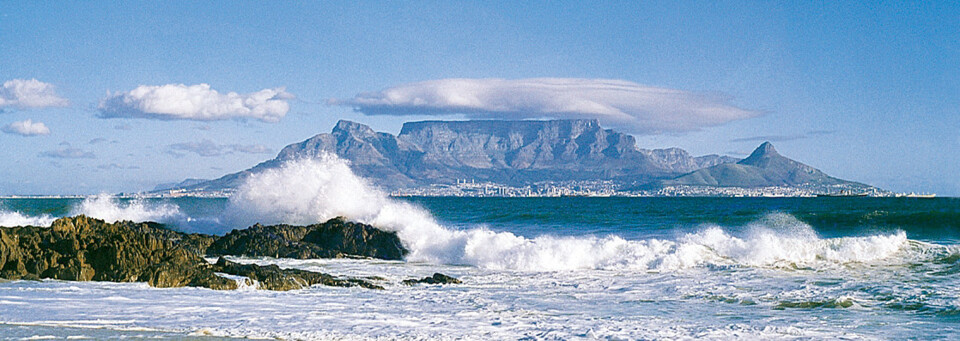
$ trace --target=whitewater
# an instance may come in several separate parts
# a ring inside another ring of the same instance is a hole
[[[233,260],[325,272],[345,276],[385,278],[386,291],[322,287],[282,293],[247,289],[225,292],[194,288],[158,289],[141,284],[44,281],[0,282],[0,334],[27,337],[259,337],[294,339],[556,339],[817,338],[894,339],[905,337],[951,338],[960,312],[960,249],[950,236],[958,209],[955,201],[935,201],[944,216],[903,224],[896,210],[909,217],[931,210],[911,202],[879,202],[851,211],[858,219],[847,218],[850,202],[700,200],[667,202],[637,199],[419,199],[392,198],[352,173],[347,162],[329,155],[298,160],[250,177],[229,199],[196,209],[196,202],[148,199],[125,200],[102,195],[64,204],[60,215],[15,208],[27,204],[6,202],[0,208],[0,226],[48,226],[58,216],[82,214],[110,221],[157,221],[182,231],[220,234],[257,223],[312,224],[340,216],[395,232],[410,252],[404,261],[243,258]],[[427,276],[437,271],[463,279],[463,286],[403,286],[402,279]]]

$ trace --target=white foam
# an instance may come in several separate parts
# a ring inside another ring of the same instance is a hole
[[[773,214],[749,227],[750,232],[743,236],[733,236],[718,227],[705,227],[703,231],[684,236],[675,241],[654,239],[629,241],[616,236],[604,237],[563,237],[543,236],[532,238],[480,228],[461,230],[448,229],[437,223],[429,213],[411,204],[395,200],[351,172],[347,162],[330,153],[311,159],[301,159],[287,162],[279,167],[250,176],[231,199],[225,218],[235,226],[247,226],[256,222],[267,224],[313,224],[339,216],[373,225],[388,231],[395,231],[410,252],[407,261],[478,266],[482,268],[537,271],[587,269],[675,270],[700,266],[707,263],[755,266],[812,266],[819,262],[838,263],[871,261],[890,257],[908,242],[904,233],[856,238],[823,239],[818,237],[811,227],[786,214]]]
[[[177,205],[170,203],[155,203],[139,198],[126,201],[122,201],[108,194],[102,194],[85,198],[78,206],[73,208],[71,215],[77,215],[81,214],[110,222],[114,222],[127,220],[137,222],[151,221],[165,223],[172,223],[187,219],[180,211]]]
[[[20,212],[0,211],[0,226],[8,227],[21,226],[30,226],[49,227],[55,219],[54,217],[48,215],[32,216],[27,216]]]

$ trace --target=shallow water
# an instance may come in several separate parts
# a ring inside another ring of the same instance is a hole
[[[236,259],[241,262],[271,263],[345,276],[384,276],[385,291],[320,286],[291,292],[244,290],[223,292],[196,288],[158,289],[135,283],[0,282],[0,332],[17,337],[80,336],[99,338],[215,336],[302,339],[447,339],[623,339],[744,338],[953,339],[960,331],[960,249],[957,245],[960,204],[956,199],[805,198],[801,199],[625,198],[484,199],[480,198],[405,198],[397,205],[413,204],[418,212],[427,212],[437,227],[400,230],[439,234],[433,240],[404,242],[422,248],[419,258],[402,262],[342,260]],[[183,231],[218,233],[226,229],[218,220],[231,204],[226,199],[179,199],[169,200],[113,201],[109,212],[175,210],[166,222]],[[32,218],[82,213],[98,215],[80,200],[17,200],[0,201],[4,211]],[[400,286],[402,279],[427,276],[437,271],[463,279],[464,284],[445,286]]]

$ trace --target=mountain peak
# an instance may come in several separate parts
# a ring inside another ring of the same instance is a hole
[[[755,159],[763,157],[767,157],[780,156],[780,155],[776,150],[771,142],[764,142],[752,152],[750,156],[743,160],[751,159]]]
[[[366,125],[346,120],[339,120],[334,128],[333,127],[332,133],[342,132],[352,136],[367,136],[374,135],[375,133],[372,128]]]

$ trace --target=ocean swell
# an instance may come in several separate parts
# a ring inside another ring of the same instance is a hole
[[[698,267],[706,264],[767,267],[820,267],[855,262],[871,262],[891,257],[902,250],[908,241],[904,232],[862,237],[820,238],[812,227],[787,214],[773,213],[744,228],[745,233],[733,235],[720,226],[705,226],[698,232],[685,235],[673,240],[652,239],[632,241],[617,236],[597,237],[565,237],[543,236],[528,238],[505,232],[496,232],[482,227],[460,230],[443,227],[426,211],[408,203],[392,199],[353,173],[347,162],[330,153],[316,158],[289,161],[277,168],[251,175],[231,199],[225,217],[229,225],[246,226],[258,222],[266,224],[311,224],[339,216],[373,225],[388,231],[395,231],[409,251],[407,261],[478,266],[482,268],[530,271],[592,269],[620,269],[644,271],[662,271]]]

